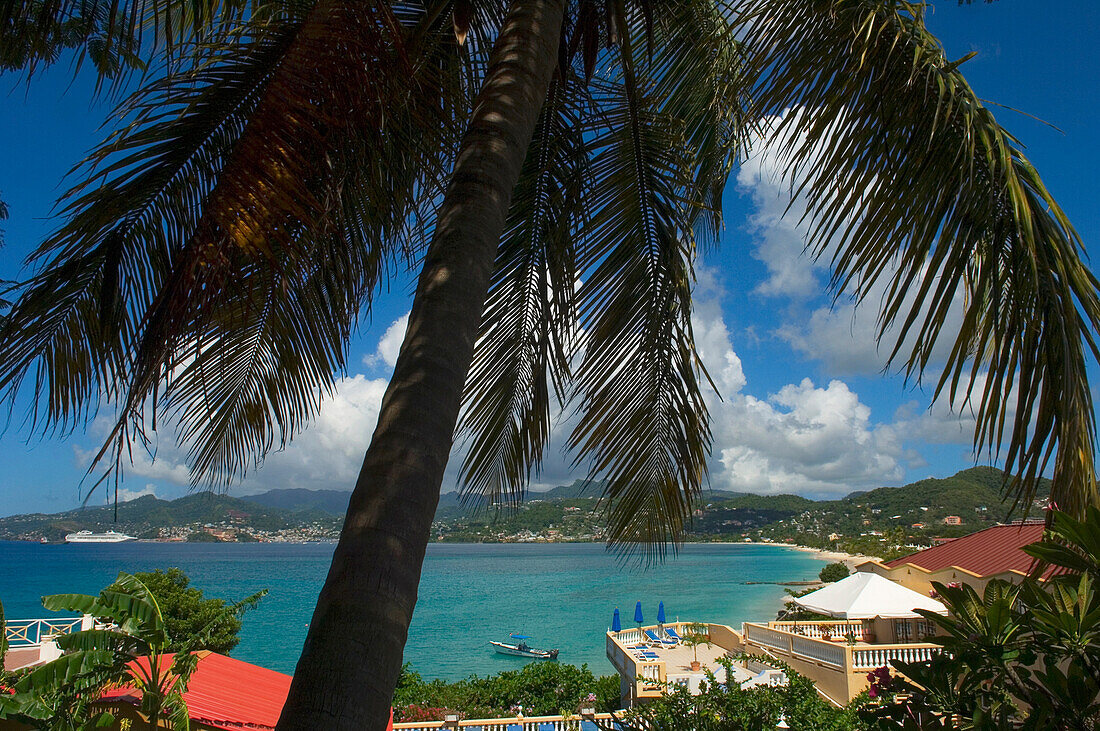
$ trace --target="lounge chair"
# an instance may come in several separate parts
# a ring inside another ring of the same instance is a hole
[[[657,634],[655,630],[645,630],[644,633],[650,640],[650,645],[663,646],[673,646],[679,644],[674,640],[668,639],[668,640],[660,638]]]
[[[678,635],[677,631],[672,627],[664,627],[664,632],[667,637],[672,640],[678,643],[682,642],[682,637]]]

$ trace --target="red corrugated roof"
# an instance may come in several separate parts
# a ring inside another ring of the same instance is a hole
[[[991,527],[885,563],[890,569],[910,563],[929,571],[937,571],[948,568],[959,568],[982,577],[991,576],[1009,571],[1028,572],[1032,566],[1033,559],[1022,551],[1022,547],[1041,539],[1044,529],[1044,522],[1025,522]]]
[[[195,671],[191,677],[184,697],[191,719],[213,727],[233,731],[240,729],[274,729],[289,691],[291,676],[215,653],[202,651]],[[122,688],[104,693],[102,700],[129,702],[139,702],[131,688]],[[173,655],[164,655],[166,666],[170,666]],[[147,659],[134,661],[147,664]]]
[[[237,731],[241,729],[273,730],[285,704],[291,681],[291,676],[209,651],[200,651],[196,669],[191,676],[184,696],[190,718],[205,725],[229,731]],[[140,706],[140,698],[131,687],[124,687],[103,693],[101,701],[127,702]],[[164,667],[170,667],[174,654],[164,654]],[[148,658],[141,658],[130,664],[138,663],[148,668]],[[391,707],[388,730],[393,730],[393,712]]]

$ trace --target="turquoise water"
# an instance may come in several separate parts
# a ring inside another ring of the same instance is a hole
[[[632,624],[635,602],[641,599],[646,622],[655,622],[658,600],[664,600],[668,620],[708,621],[736,625],[745,620],[773,619],[783,596],[782,587],[745,581],[801,581],[815,578],[823,563],[806,553],[771,545],[688,544],[678,555],[653,568],[624,565],[599,544],[431,544],[428,551],[405,659],[425,676],[454,680],[474,673],[483,675],[520,667],[525,660],[493,653],[486,642],[518,632],[534,636],[532,646],[560,648],[560,661],[575,664],[587,663],[598,675],[614,672],[605,656],[604,635],[616,606],[621,610],[624,626]],[[290,674],[293,670],[334,545],[328,544],[181,544],[148,543],[64,545],[0,542],[0,598],[10,619],[49,616],[41,607],[40,596],[52,593],[96,593],[120,572],[179,566],[206,595],[238,599],[265,587],[271,591],[259,606],[245,616],[241,642],[233,656]]]

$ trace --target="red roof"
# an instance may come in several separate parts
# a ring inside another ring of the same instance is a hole
[[[291,676],[208,651],[202,651],[195,671],[191,676],[184,698],[192,720],[216,728],[234,731],[240,729],[274,729],[288,694]],[[126,687],[106,692],[101,700],[141,703],[132,689]],[[163,655],[166,666],[170,666],[173,655]],[[147,662],[144,658],[135,662]]]
[[[1026,573],[1031,569],[1034,559],[1023,552],[1022,547],[1040,540],[1045,527],[1043,522],[1025,522],[991,527],[885,563],[890,568],[911,564],[931,572],[951,568],[961,569],[981,577],[991,576],[1010,571]]]

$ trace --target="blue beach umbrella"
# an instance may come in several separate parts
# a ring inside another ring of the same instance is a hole
[[[641,602],[639,600],[636,605],[634,616],[634,621],[640,625],[644,621],[643,618]]]
[[[613,632],[620,632],[622,628],[621,627],[620,613],[618,607],[614,611],[612,624],[611,628]]]
[[[657,622],[660,624],[664,624],[666,620],[664,606],[662,600],[659,603],[657,614]]]

